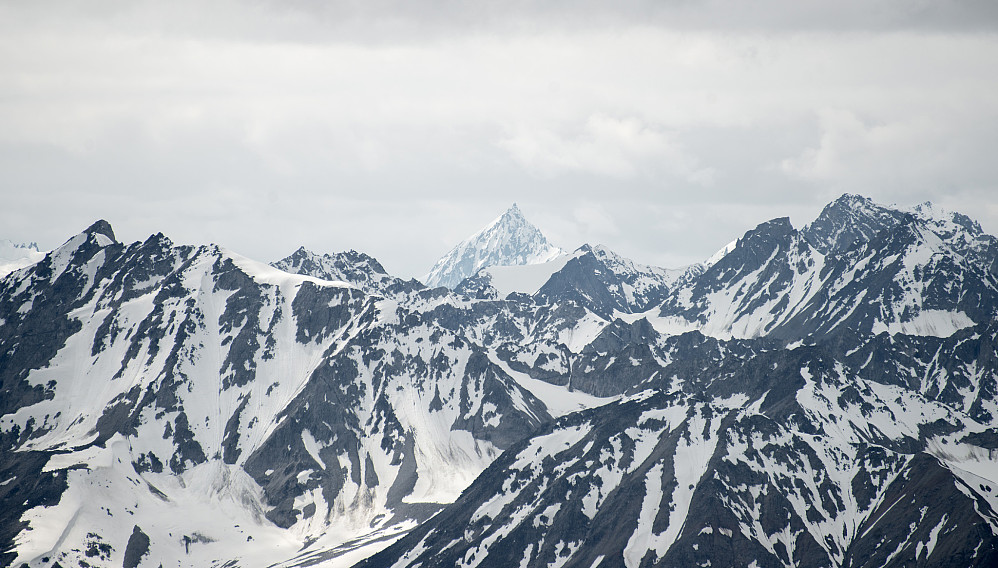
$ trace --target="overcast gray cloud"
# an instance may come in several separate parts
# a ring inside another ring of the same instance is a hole
[[[99,217],[110,219],[122,239],[140,239],[161,230],[179,242],[215,242],[260,260],[273,260],[303,245],[321,252],[353,248],[373,254],[400,276],[419,276],[447,249],[515,202],[563,248],[598,241],[641,262],[677,265],[701,259],[762,220],[787,214],[800,227],[838,194],[855,191],[888,203],[914,204],[928,199],[976,217],[990,233],[998,233],[998,98],[998,18],[993,2],[821,2],[773,0],[758,2],[486,3],[339,2],[333,1],[79,2],[0,2],[0,238],[37,241],[50,248]]]
[[[391,43],[430,40],[471,33],[548,33],[554,29],[579,31],[647,25],[670,30],[700,31],[775,32],[858,31],[879,32],[905,30],[954,32],[993,31],[998,25],[998,6],[990,0],[758,0],[749,3],[735,0],[563,0],[480,0],[476,2],[389,0],[221,0],[207,3],[190,0],[91,0],[85,3],[72,0],[1,1],[9,29],[66,27],[78,30],[100,30],[113,27],[141,34],[260,41]]]

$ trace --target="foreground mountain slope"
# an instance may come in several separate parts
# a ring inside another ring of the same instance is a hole
[[[453,289],[463,280],[483,268],[491,266],[522,265],[542,263],[564,254],[560,249],[549,243],[542,233],[524,217],[519,208],[515,204],[491,223],[459,244],[435,263],[423,280],[426,285],[432,287],[442,286]]]
[[[151,557],[170,566],[245,558],[281,560],[303,546],[329,547],[380,528],[399,531],[453,499],[500,451],[551,418],[543,402],[522,387],[479,345],[420,313],[432,313],[454,300],[448,295],[416,290],[407,307],[348,285],[283,272],[211,246],[177,247],[161,235],[127,246],[117,242],[108,224],[101,222],[73,238],[26,272],[0,280],[2,413],[3,469],[11,473],[1,489],[7,561],[40,563],[49,556],[64,563],[119,564],[127,556],[133,531]],[[184,511],[197,514],[187,523]]]
[[[581,266],[567,289],[576,291],[568,301],[613,320],[589,343],[544,367],[555,372],[548,379],[593,393],[631,393],[621,401],[563,417],[505,453],[450,507],[359,567],[440,566],[990,566],[998,563],[998,368],[998,305],[994,274],[994,240],[969,219],[925,205],[905,210],[882,207],[857,196],[842,196],[801,232],[783,218],[762,224],[710,262],[670,283],[661,306],[642,313],[607,308],[606,294],[586,292],[615,272],[604,266]]]
[[[715,565],[800,566],[992,566],[998,559],[998,463],[994,456],[998,433],[990,416],[977,416],[905,387],[866,378],[848,369],[835,347],[801,347],[788,351],[754,341],[720,342],[692,333],[684,353],[713,363],[695,366],[694,374],[676,373],[669,382],[649,380],[632,396],[603,407],[566,416],[503,454],[452,506],[361,566],[697,566]],[[989,363],[969,388],[993,391],[996,329],[992,326],[962,338]],[[903,349],[877,350],[882,357],[902,356]],[[958,359],[962,365],[975,365],[974,357]]]

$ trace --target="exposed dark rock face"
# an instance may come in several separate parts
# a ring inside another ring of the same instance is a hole
[[[150,541],[148,537],[137,524],[127,542],[122,567],[125,568],[134,568],[138,567],[143,557],[148,554]]]
[[[492,360],[482,342],[522,341],[532,309],[512,304],[478,307],[391,277],[371,257],[346,252],[336,269],[353,279],[345,285],[329,282],[329,275],[305,274],[318,280],[278,272],[210,247],[176,247],[161,234],[127,247],[111,240],[111,228],[99,222],[17,278],[0,280],[0,386],[3,390],[2,467],[10,473],[0,491],[4,513],[3,550],[13,551],[15,537],[30,526],[24,515],[33,508],[60,504],[70,476],[79,484],[100,483],[105,470],[88,465],[94,455],[111,455],[126,441],[121,472],[123,495],[144,476],[207,477],[205,491],[212,495],[241,474],[259,486],[232,497],[249,515],[281,528],[306,523],[317,536],[346,516],[365,518],[366,525],[424,517],[440,508],[437,502],[420,503],[414,491],[456,496],[461,487],[439,487],[455,461],[464,477],[485,467],[499,452],[551,418],[543,404]],[[137,511],[122,501],[106,508],[106,526],[86,529],[110,545],[109,559],[120,564],[130,543],[117,524]],[[153,551],[173,539],[148,518],[141,525]],[[200,533],[181,548],[183,556],[214,546],[220,539]],[[60,551],[61,563],[96,562],[83,545]],[[181,497],[150,485],[153,508]],[[425,430],[423,414],[435,414],[435,430]],[[496,327],[481,324],[482,318],[498,318]],[[47,466],[54,458],[66,466]],[[399,300],[382,305],[386,295]]]
[[[534,296],[536,300],[546,303],[561,303],[572,302],[583,306],[604,318],[611,318],[615,312],[630,313],[643,312],[661,304],[683,279],[693,278],[702,271],[702,267],[696,266],[678,270],[670,270],[637,264],[614,253],[604,247],[584,245],[578,249],[562,269],[552,275]]]
[[[479,271],[461,281],[453,290],[457,293],[474,299],[483,300],[496,300],[500,299],[500,293],[492,284],[492,279],[490,274],[486,271]]]
[[[774,219],[745,234],[731,251],[699,275],[679,282],[662,304],[658,316],[678,318],[712,334],[742,337],[779,337],[788,340],[828,338],[840,333],[857,331],[874,336],[882,331],[919,335],[948,335],[960,328],[992,319],[998,300],[998,279],[993,271],[995,248],[994,237],[970,232],[955,237],[956,215],[947,220],[896,211],[885,220],[870,221],[852,233],[840,227],[819,229],[813,225],[800,232],[791,227],[788,219]],[[823,243],[821,252],[811,243]],[[834,212],[846,207],[839,202]]]
[[[0,563],[52,566],[227,565],[344,563],[360,550],[376,550],[411,531],[363,566],[691,566],[695,565],[822,566],[994,565],[998,560],[998,480],[992,479],[998,447],[998,244],[968,218],[922,206],[902,211],[845,195],[802,231],[777,218],[749,231],[725,254],[699,265],[673,271],[638,265],[601,247],[581,247],[533,296],[515,292],[501,299],[485,271],[463,281],[457,293],[391,277],[375,259],[356,251],[320,256],[302,249],[269,267],[210,246],[176,246],[162,234],[128,245],[117,242],[108,223],[98,222],[37,263],[0,279]]]
[[[699,358],[693,377],[676,368],[678,390],[633,388],[641,392],[607,406],[563,417],[504,453],[454,504],[392,546],[357,566],[458,565],[473,559],[480,566],[639,566],[745,565],[778,566],[889,566],[930,565],[991,566],[995,560],[997,516],[991,506],[997,492],[990,483],[962,469],[961,459],[940,449],[962,443],[964,429],[987,429],[960,410],[911,391],[884,389],[888,385],[854,375],[840,360],[842,354],[825,347],[761,350],[745,359],[754,341],[720,345],[690,337],[685,352]],[[891,424],[907,425],[893,432],[886,429]]]
[[[407,281],[389,275],[377,260],[365,254],[352,250],[340,253],[320,255],[309,251],[302,247],[291,255],[272,264],[276,268],[291,273],[314,277],[324,280],[346,282],[371,295],[392,296],[415,292],[426,287],[414,279]]]
[[[868,198],[856,195],[845,194],[825,207],[816,219],[801,232],[812,246],[822,254],[842,253],[856,246],[870,242],[880,232],[893,228],[902,222],[905,213],[878,205]]]

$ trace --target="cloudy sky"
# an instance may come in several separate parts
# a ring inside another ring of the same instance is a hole
[[[640,262],[673,267],[699,260],[765,219],[786,215],[800,228],[841,192],[865,194],[882,203],[910,205],[928,200],[970,215],[998,235],[998,4],[992,0],[757,0],[494,1],[318,0],[90,0],[0,0],[0,237],[54,247],[98,218],[110,220],[121,240],[131,242],[161,231],[180,244],[213,242],[258,260],[273,261],[302,246],[321,252],[354,248],[374,255],[396,275],[420,277],[447,250],[516,202],[553,242],[565,248],[599,242]]]

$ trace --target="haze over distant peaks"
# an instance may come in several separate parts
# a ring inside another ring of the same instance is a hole
[[[541,232],[525,218],[515,202],[510,208],[488,225],[460,243],[435,263],[433,267],[423,280],[430,287],[444,286],[452,289],[463,280],[485,267],[536,264],[546,262],[565,254],[563,250],[551,244]]]
[[[35,242],[27,243],[16,243],[6,239],[0,239],[0,276],[2,276],[19,269],[33,264],[43,258],[45,254],[38,250],[38,246]]]

